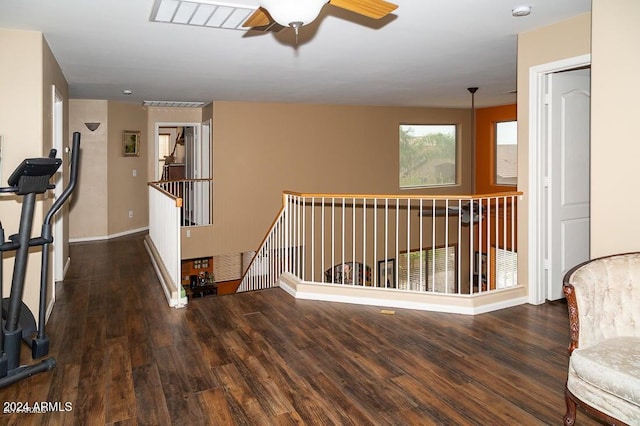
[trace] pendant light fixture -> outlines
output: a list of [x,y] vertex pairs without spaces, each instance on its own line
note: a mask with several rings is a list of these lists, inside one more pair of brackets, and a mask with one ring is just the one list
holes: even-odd
[[322,8],[327,2],[327,0],[261,0],[260,5],[267,10],[273,19],[280,25],[293,28],[297,36],[299,28],[312,22],[317,18]]
[[472,126],[472,157],[473,171],[471,180],[472,186],[471,184],[472,193],[475,194],[476,192],[476,170],[477,166],[476,161],[476,125],[475,102],[475,94],[479,87],[470,87],[466,89],[471,93]]

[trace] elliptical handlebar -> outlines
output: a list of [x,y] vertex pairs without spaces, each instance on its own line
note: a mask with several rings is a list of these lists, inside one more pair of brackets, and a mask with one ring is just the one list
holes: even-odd
[[71,162],[70,179],[68,185],[63,192],[53,204],[47,213],[44,220],[44,225],[49,225],[54,215],[57,213],[74,190],[77,182],[79,166],[80,144],[80,132],[74,132],[73,135],[71,158]]
[[32,352],[34,359],[42,356],[48,352],[48,338],[45,333],[46,319],[46,284],[48,281],[49,243],[53,242],[51,221],[54,216],[60,209],[74,190],[76,186],[78,178],[80,147],[80,132],[74,132],[73,136],[71,156],[71,166],[69,183],[48,211],[43,222],[41,236],[45,244],[43,245],[41,263],[41,280],[39,306],[39,312],[37,336],[32,343]]

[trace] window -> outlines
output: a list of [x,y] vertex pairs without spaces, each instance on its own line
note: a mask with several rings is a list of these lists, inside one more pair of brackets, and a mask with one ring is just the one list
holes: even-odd
[[407,253],[400,253],[398,257],[398,289],[421,291],[430,291],[442,293],[455,293],[457,288],[456,282],[457,270],[457,266],[456,257],[457,249],[455,245],[430,249],[417,250]]
[[428,267],[427,276],[427,291],[432,291],[444,293],[455,293],[457,288],[456,284],[457,266],[456,258],[457,246],[447,246],[428,250],[428,254],[427,263]]
[[[474,266],[474,276],[482,276],[482,286],[480,289],[476,288],[473,292],[482,291],[486,291],[490,289],[500,289],[517,286],[518,282],[517,274],[518,270],[517,263],[517,252],[508,249],[504,249],[491,246],[489,254],[489,262],[487,262],[487,252],[475,252],[476,259]],[[487,275],[489,276],[488,287],[487,286]]]
[[517,121],[508,121],[504,122],[495,122],[495,183],[498,185],[517,185]]
[[399,156],[400,160],[399,169],[399,182],[402,189],[421,187],[452,185],[456,184],[456,125],[400,125],[399,132]]
[[500,289],[515,286],[517,285],[517,253],[515,252],[498,248],[496,250],[496,288]]

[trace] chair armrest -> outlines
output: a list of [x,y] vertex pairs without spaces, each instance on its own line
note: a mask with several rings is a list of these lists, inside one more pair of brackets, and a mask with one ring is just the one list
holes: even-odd
[[579,321],[578,308],[576,298],[575,289],[573,285],[565,281],[563,284],[563,291],[567,301],[569,318],[570,334],[570,341],[568,349],[569,356],[578,346],[580,326]]

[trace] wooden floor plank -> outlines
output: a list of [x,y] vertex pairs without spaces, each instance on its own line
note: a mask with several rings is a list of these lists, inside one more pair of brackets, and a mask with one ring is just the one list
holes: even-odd
[[216,425],[234,425],[234,420],[230,409],[228,405],[222,388],[214,388],[198,393],[198,397],[201,405],[205,408],[204,411],[207,424]]
[[74,424],[73,407],[74,402],[77,401],[80,369],[80,364],[69,363],[54,369],[51,379],[51,386],[46,401],[57,402],[64,404],[64,410],[48,413],[42,416],[41,424],[54,426]]
[[202,418],[202,414],[200,410],[193,410],[189,400],[193,394],[184,369],[179,360],[180,355],[177,348],[171,346],[158,348],[154,350],[154,355],[160,378],[168,411],[171,419],[182,424],[194,424],[189,422]]
[[334,410],[340,417],[340,424],[345,425],[360,425],[373,424],[377,416],[355,405],[353,400],[338,387],[335,382],[329,379],[322,373],[318,373],[307,376],[306,379],[317,394],[321,395],[328,400],[332,407],[339,407],[339,410]]
[[[518,306],[491,313],[473,316],[395,309],[395,315],[382,315],[379,307],[296,300],[279,289],[192,300],[185,309],[169,308],[145,249],[142,234],[105,241],[70,245],[71,266],[64,281],[56,286],[56,301],[47,328],[57,368],[0,390],[0,401],[58,401],[71,403],[72,410],[37,414],[0,413],[0,424],[25,425],[393,425],[523,425],[561,424],[564,411],[563,387],[567,372],[568,316],[565,302]],[[599,424],[580,411],[576,425]],[[31,362],[26,348],[20,360]]]
[[232,409],[234,416],[239,416],[243,421],[249,421],[250,424],[256,424],[267,419],[268,415],[263,409],[258,399],[260,395],[253,392],[238,369],[238,365],[234,363],[214,368],[214,372],[225,393],[227,401]]
[[132,369],[132,376],[134,384],[136,403],[136,415],[138,424],[143,425],[163,425],[171,423],[171,418],[168,411],[165,395],[163,391],[159,373],[155,364],[149,364],[147,365],[139,366]]
[[107,382],[106,408],[105,421],[109,423],[121,422],[127,420],[135,418],[137,409],[131,366],[129,345],[126,336],[110,339],[107,348],[108,365]]
[[162,425],[171,424],[171,418],[169,414],[160,376],[158,369],[155,364],[148,364],[132,368],[131,372],[135,392],[136,404],[136,416],[138,424],[143,425]]
[[149,333],[146,318],[142,309],[135,310],[127,310],[125,316],[127,323],[126,335],[128,342],[130,363],[132,368],[146,365],[153,362],[153,347],[149,337]]

